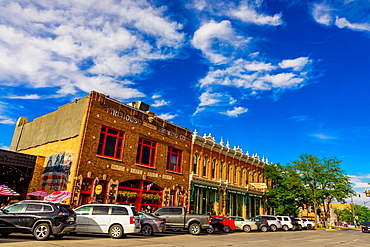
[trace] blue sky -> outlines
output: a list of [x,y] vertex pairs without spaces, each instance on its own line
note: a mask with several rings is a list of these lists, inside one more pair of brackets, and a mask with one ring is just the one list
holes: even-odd
[[[240,146],[244,153],[256,154],[270,162],[284,164],[305,153],[321,157],[336,157],[343,161],[341,166],[351,178],[356,190],[361,195],[370,180],[368,152],[370,135],[370,98],[368,94],[370,87],[370,4],[369,0],[317,1],[257,0],[253,1],[159,0],[87,1],[65,0],[46,1],[42,0],[26,1],[0,1],[0,129],[0,148],[8,149],[17,118],[23,116],[31,120],[55,110],[60,106],[87,95],[93,89],[126,103],[139,99],[151,105],[151,110],[161,117],[192,130],[196,129],[199,135],[210,134],[219,142],[229,143],[231,148]],[[354,199],[358,204],[370,199],[363,197]]]

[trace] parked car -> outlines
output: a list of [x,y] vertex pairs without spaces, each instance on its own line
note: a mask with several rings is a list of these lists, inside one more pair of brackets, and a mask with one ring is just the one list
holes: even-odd
[[299,230],[299,231],[303,229],[304,225],[304,223],[301,219],[294,217],[290,217],[291,221],[292,219],[293,226],[293,230]]
[[153,214],[158,217],[166,220],[166,228],[168,229],[177,230],[181,229],[188,230],[191,234],[196,235],[200,234],[202,229],[205,230],[211,227],[210,223],[212,219],[206,215],[191,214],[186,214],[186,210],[184,207],[174,206],[166,206],[158,209]]
[[83,205],[75,209],[77,226],[75,232],[78,233],[108,233],[110,237],[116,239],[124,237],[128,234],[140,232],[141,228],[140,219],[137,212],[133,206],[122,205],[112,204],[86,204],[88,205]]
[[275,217],[277,216],[267,215],[259,215],[257,216],[256,217],[256,218],[260,218],[266,220],[267,220],[268,223],[271,231],[273,231],[273,232],[279,229],[282,229],[282,225],[280,221]]
[[280,220],[281,225],[282,223],[282,228],[284,231],[288,231],[290,228],[290,230],[294,230],[296,229],[298,224],[297,222],[293,222],[289,216],[276,216],[277,219]]
[[152,235],[156,232],[164,232],[166,229],[166,225],[165,220],[157,217],[149,213],[141,212],[139,212],[140,221],[141,227],[141,233],[146,236],[148,236]]
[[211,222],[212,228],[207,229],[207,232],[211,234],[210,229],[217,229],[221,230],[226,233],[228,233],[232,230],[236,230],[235,221],[228,218],[224,216],[215,215],[211,215]]
[[370,222],[362,222],[361,229],[363,233],[370,232]]
[[313,220],[305,218],[300,218],[303,222],[304,224],[304,228],[310,230],[314,228],[315,226],[315,222]]
[[236,228],[236,230],[240,230],[245,232],[249,232],[252,230],[258,230],[258,227],[256,222],[255,221],[251,221],[246,219],[242,217],[236,216],[230,216],[228,217],[230,220],[234,220]]
[[262,218],[252,217],[254,218],[248,218],[247,220],[249,221],[256,222],[258,230],[263,231],[261,232],[266,232],[270,229],[269,222],[266,220]]
[[76,226],[76,218],[73,212],[71,212],[64,208],[63,205],[55,203],[33,200],[25,200],[11,205],[1,210],[0,215],[0,234],[5,237],[14,232],[25,233],[30,233],[34,235],[35,239],[41,241],[48,240],[51,234],[57,239],[62,238],[67,233],[75,230]]

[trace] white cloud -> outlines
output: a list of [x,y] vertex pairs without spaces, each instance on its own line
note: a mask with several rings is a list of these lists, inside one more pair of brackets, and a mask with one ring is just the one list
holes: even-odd
[[313,136],[323,140],[332,139],[334,139],[334,137],[322,134],[314,134]]
[[241,36],[237,36],[234,30],[231,25],[230,21],[225,20],[219,23],[211,21],[201,26],[194,34],[194,36],[191,42],[194,47],[202,51],[205,56],[214,64],[220,64],[225,63],[231,59],[232,59],[232,55],[235,51],[235,48],[239,48],[249,41],[249,39]]
[[235,117],[239,116],[239,115],[247,112],[248,110],[248,108],[240,107],[234,107],[233,110],[228,110],[225,112],[219,112],[228,116]]
[[272,75],[268,75],[264,76],[259,79],[260,84],[255,83],[255,87],[253,88],[264,90],[274,88],[290,88],[298,86],[305,80],[302,78],[297,77],[297,75],[293,73],[279,73],[281,74]]
[[155,100],[155,103],[150,106],[157,107],[164,106],[169,104],[170,103],[164,100]]
[[332,12],[332,8],[328,5],[324,3],[316,3],[313,5],[312,12],[312,16],[314,17],[315,21],[321,24],[328,26],[332,24],[334,19],[331,12]]
[[5,145],[2,143],[0,143],[0,149],[7,150],[9,150],[10,147]]
[[42,98],[38,95],[34,94],[26,94],[28,95],[20,96],[9,96],[6,98],[15,99],[38,99]]
[[203,93],[202,94],[199,99],[200,99],[200,103],[199,106],[207,106],[214,105],[221,101],[220,98],[223,96],[219,93],[211,93],[207,91]]
[[158,115],[158,117],[166,120],[170,120],[178,116],[179,115],[175,114],[165,113],[166,114],[162,114]]
[[155,94],[150,98],[155,99],[160,98],[162,96],[159,94]]
[[291,68],[295,71],[300,71],[310,62],[312,61],[307,57],[300,57],[300,58],[288,60],[283,60],[283,61],[279,63],[279,67],[284,68]]
[[370,24],[368,23],[351,23],[345,18],[341,18],[337,17],[335,23],[339,28],[347,28],[356,31],[370,31]]
[[242,21],[247,23],[251,23],[259,25],[270,25],[275,26],[280,25],[283,23],[281,14],[276,14],[272,16],[267,15],[258,13],[254,8],[246,4],[242,4],[242,5],[235,9],[230,9],[229,15]]
[[16,123],[16,122],[15,120],[8,117],[9,116],[0,115],[0,124],[12,125]]
[[253,61],[251,62],[246,64],[245,67],[248,71],[271,71],[277,68],[274,66],[270,63],[259,62],[257,61]]
[[93,87],[99,91],[120,99],[140,97],[144,95],[125,81],[121,82],[118,78],[133,76],[144,73],[152,61],[172,58],[177,55],[184,43],[184,35],[181,31],[182,26],[164,16],[165,9],[152,6],[146,0],[104,1],[70,1],[60,0],[50,1],[36,0],[27,2],[21,1],[6,1],[0,2],[0,11],[2,15],[0,23],[0,83],[14,87],[24,84],[29,87],[57,87],[55,91],[62,95],[73,94],[79,89],[89,93],[92,89],[85,81],[93,82]]
[[308,115],[302,115],[298,116],[294,116],[289,119],[296,121],[297,122],[303,122],[310,121],[313,119]]

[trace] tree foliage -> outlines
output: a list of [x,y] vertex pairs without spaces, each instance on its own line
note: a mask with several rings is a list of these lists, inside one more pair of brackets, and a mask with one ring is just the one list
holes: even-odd
[[[358,205],[351,205],[351,207],[350,208],[340,209],[335,209],[335,212],[338,216],[338,220],[344,222],[353,222],[356,220],[357,222],[361,222],[370,221],[370,209],[364,206]],[[355,217],[356,216],[359,218],[355,219]]]
[[[345,175],[343,170],[340,169],[340,163],[342,162],[335,158],[320,158],[307,154],[303,154],[299,156],[299,160],[293,161],[283,166],[279,164],[273,164],[266,166],[264,173],[266,178],[273,181],[273,185],[267,192],[269,206],[274,207],[277,214],[292,215],[296,215],[300,207],[312,207],[316,215],[316,213],[319,205],[326,205],[335,200],[343,203],[345,198],[355,194],[351,186],[349,177]],[[326,213],[328,213],[328,208],[325,208]]]

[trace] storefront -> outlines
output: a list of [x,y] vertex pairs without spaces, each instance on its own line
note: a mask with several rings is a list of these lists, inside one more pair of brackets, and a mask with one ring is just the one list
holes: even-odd
[[220,191],[218,187],[207,185],[196,183],[192,183],[191,186],[191,193],[190,197],[191,201],[190,206],[190,212],[193,212],[199,214],[208,214],[214,209],[219,206],[215,203],[219,201],[219,197]]

